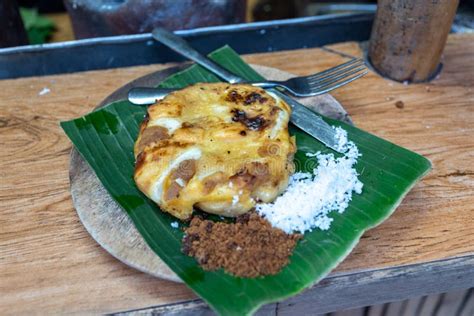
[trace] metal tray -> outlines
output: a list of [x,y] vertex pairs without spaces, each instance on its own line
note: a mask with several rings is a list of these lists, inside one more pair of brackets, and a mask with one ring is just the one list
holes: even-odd
[[[113,68],[178,61],[184,59],[151,38],[151,34],[140,34],[88,39],[58,43],[16,47],[0,49],[0,79],[68,73],[91,70]],[[203,52],[209,52],[227,44],[241,54],[256,53],[316,47],[344,41],[361,41],[369,39],[374,13],[366,14],[347,14],[329,15],[281,20],[200,28],[189,30],[177,31],[176,34],[185,37],[199,50]]]

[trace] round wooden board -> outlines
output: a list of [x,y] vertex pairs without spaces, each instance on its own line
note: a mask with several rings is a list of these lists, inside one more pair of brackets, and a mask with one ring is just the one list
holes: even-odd
[[[149,247],[136,229],[128,216],[108,193],[92,170],[74,147],[71,153],[70,170],[70,181],[73,203],[80,219],[91,236],[108,252],[122,262],[132,267],[160,278],[177,282],[182,282],[179,278]],[[155,86],[172,74],[185,68],[187,64],[180,67],[173,67],[144,76],[122,87],[113,93],[102,102],[99,107],[118,100],[125,99],[130,88],[136,86],[148,87]],[[303,104],[328,117],[351,123],[350,118],[341,105],[329,94],[298,100]],[[273,68],[255,65],[251,66],[265,77],[272,80],[286,80],[293,75]]]

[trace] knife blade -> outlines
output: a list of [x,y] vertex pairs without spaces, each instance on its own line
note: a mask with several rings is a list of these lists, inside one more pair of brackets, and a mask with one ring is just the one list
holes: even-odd
[[[290,120],[293,124],[318,140],[328,147],[341,153],[336,136],[335,130],[318,115],[297,101],[275,89],[267,89],[282,99],[291,106],[292,112]],[[202,66],[228,82],[233,83],[245,83],[246,80],[230,72],[193,48],[189,43],[182,38],[162,28],[155,28],[152,33],[153,38],[178,53]]]

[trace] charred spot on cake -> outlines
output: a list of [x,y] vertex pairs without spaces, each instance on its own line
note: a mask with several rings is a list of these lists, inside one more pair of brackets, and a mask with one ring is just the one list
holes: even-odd
[[226,94],[225,100],[230,102],[237,103],[242,103],[247,106],[252,104],[257,103],[263,104],[268,101],[268,98],[262,95],[263,91],[259,92],[252,91],[252,92],[240,94],[237,90],[233,89]]
[[245,105],[249,105],[257,102],[261,104],[265,103],[268,99],[269,98],[264,97],[259,93],[255,92],[251,92],[245,96],[244,103]]
[[242,130],[242,132],[241,130],[239,134],[242,136],[246,136],[247,134],[245,130]]
[[244,98],[243,97],[237,90],[233,89],[234,90],[229,91],[226,96],[225,99],[227,101],[235,103],[241,102]]
[[266,120],[260,115],[258,115],[254,117],[248,117],[246,112],[242,110],[235,108],[231,110],[232,115],[232,121],[241,123],[251,130],[263,130],[268,124]]

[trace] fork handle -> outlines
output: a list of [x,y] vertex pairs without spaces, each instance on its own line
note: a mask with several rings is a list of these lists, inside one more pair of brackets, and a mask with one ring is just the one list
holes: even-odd
[[235,75],[199,52],[191,46],[189,45],[187,41],[178,36],[171,32],[163,28],[157,28],[153,29],[152,34],[153,38],[182,55],[194,61],[205,68],[216,74],[223,79],[231,83],[239,83],[244,81],[243,79]]

